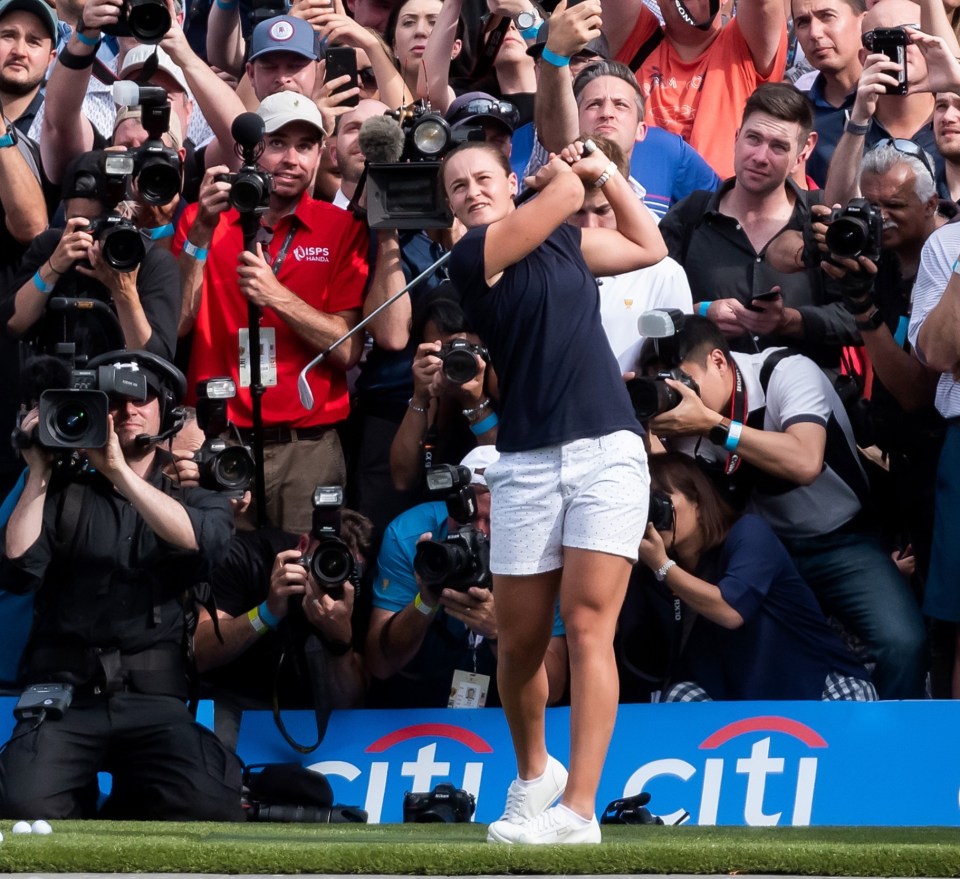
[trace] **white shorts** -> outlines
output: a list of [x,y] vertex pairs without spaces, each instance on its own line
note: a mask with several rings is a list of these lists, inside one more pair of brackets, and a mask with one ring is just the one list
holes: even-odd
[[576,440],[527,452],[505,453],[485,470],[485,479],[491,492],[491,572],[503,575],[528,575],[554,570],[563,566],[563,547],[593,550],[637,561],[638,548],[646,526],[649,495],[649,473],[642,438],[629,431],[620,431],[600,437]]

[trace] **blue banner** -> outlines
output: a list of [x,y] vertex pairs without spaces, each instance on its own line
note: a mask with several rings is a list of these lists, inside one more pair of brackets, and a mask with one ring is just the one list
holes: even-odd
[[[888,826],[960,826],[960,752],[954,742],[960,723],[960,701],[919,701],[866,703],[780,702],[621,705],[599,792],[598,810],[613,800],[645,791],[651,794],[650,810],[670,824],[689,812],[689,823],[701,825],[781,826],[833,825]],[[427,791],[444,781],[466,789],[477,797],[476,821],[486,823],[499,817],[516,768],[509,734],[502,710],[485,709],[334,712],[321,747],[311,755],[297,754],[281,737],[269,712],[246,712],[237,749],[246,763],[297,762],[328,775],[337,803],[365,808],[371,822],[400,822],[405,791]],[[546,732],[550,752],[566,764],[569,751],[569,708],[549,709]],[[316,732],[313,712],[283,712],[287,731],[298,741],[314,741]],[[0,699],[0,742],[10,736],[14,699]],[[210,726],[209,702],[201,713],[201,720]]]

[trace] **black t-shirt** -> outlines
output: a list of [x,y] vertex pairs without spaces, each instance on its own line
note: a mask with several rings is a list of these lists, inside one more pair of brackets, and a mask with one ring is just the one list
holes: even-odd
[[450,277],[461,294],[463,307],[472,326],[489,348],[500,385],[500,422],[496,447],[503,452],[525,451],[627,429],[642,436],[617,363],[601,325],[597,284],[580,254],[581,230],[564,223],[530,254],[505,270],[500,280],[490,288],[485,281],[484,258],[485,226],[470,230],[455,246],[449,266]]
[[[182,293],[177,262],[170,252],[146,242],[146,253],[138,269],[137,288],[142,306],[153,333],[143,348],[171,361],[175,350]],[[104,328],[108,326],[98,317],[69,317],[65,332],[62,318],[53,317],[48,313],[47,317],[37,323],[28,335],[33,336],[46,345],[66,338],[77,343],[77,354],[91,356],[125,346],[117,344],[117,333]],[[0,323],[5,325],[13,315],[15,294],[53,253],[63,233],[63,229],[48,229],[30,245],[7,297],[0,305]],[[110,292],[97,280],[84,276],[71,267],[57,281],[51,297],[88,298],[110,303]]]

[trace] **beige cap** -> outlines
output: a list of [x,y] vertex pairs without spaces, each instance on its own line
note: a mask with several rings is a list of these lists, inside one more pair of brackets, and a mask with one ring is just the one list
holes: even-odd
[[311,98],[292,91],[282,91],[269,96],[262,101],[257,111],[264,123],[265,133],[272,133],[293,122],[302,122],[313,125],[323,136],[327,135],[322,116],[316,104]]

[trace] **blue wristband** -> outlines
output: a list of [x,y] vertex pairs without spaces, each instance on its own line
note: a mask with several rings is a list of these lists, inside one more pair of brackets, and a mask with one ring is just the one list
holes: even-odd
[[498,415],[494,412],[478,423],[470,425],[470,430],[474,435],[479,437],[496,426],[499,422]]
[[98,47],[101,41],[100,37],[92,38],[87,36],[78,30],[74,30],[74,34],[79,42],[88,47]]
[[560,68],[569,66],[571,59],[568,57],[557,54],[545,47],[543,48],[542,55],[542,59],[556,67]]
[[188,239],[184,241],[183,248],[183,253],[199,262],[205,261],[208,256],[208,249],[202,248],[195,245]]
[[708,317],[708,310],[711,303],[708,301],[701,301],[698,306],[697,312],[699,316],[704,317]]
[[531,27],[519,32],[525,41],[529,41],[533,40],[538,36],[540,29],[545,22],[541,21]]
[[724,447],[727,451],[732,452],[736,449],[739,443],[741,434],[743,427],[743,423],[736,421],[731,421]]
[[266,600],[257,607],[258,616],[267,627],[271,629],[276,629],[278,626],[280,621],[269,611]]
[[47,283],[43,281],[40,275],[39,268],[32,278],[32,280],[35,286],[42,292],[46,294],[51,293],[55,287],[55,283]]

